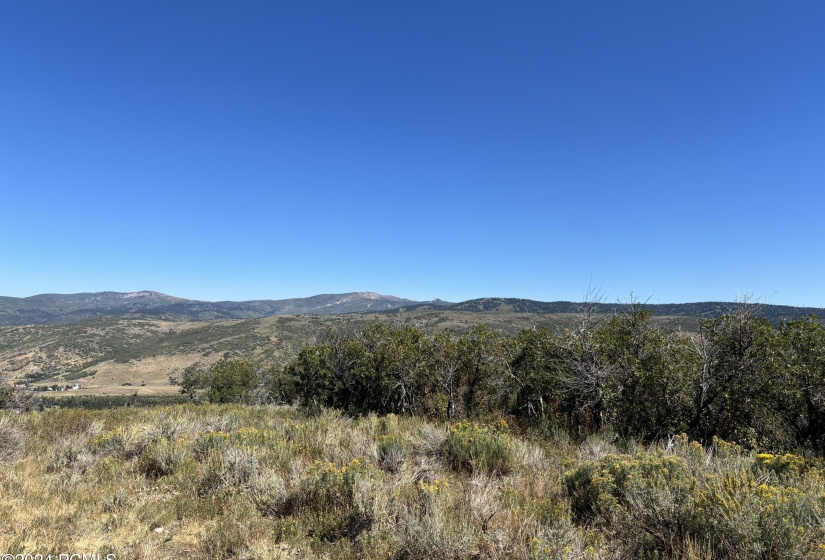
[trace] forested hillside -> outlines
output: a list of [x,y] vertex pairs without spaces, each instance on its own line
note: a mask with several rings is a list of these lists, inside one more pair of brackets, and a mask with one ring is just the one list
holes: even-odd
[[24,298],[0,297],[0,325],[55,324],[66,324],[95,318],[110,317],[123,317],[157,319],[173,321],[198,321],[220,319],[237,319],[256,318],[273,315],[319,314],[323,315],[356,312],[375,312],[417,303],[411,300],[368,292],[358,292],[338,294],[324,294],[303,298],[294,298],[278,300],[222,301],[216,302],[192,300],[167,295],[152,291],[123,293],[115,292],[103,292],[68,294],[43,294]]

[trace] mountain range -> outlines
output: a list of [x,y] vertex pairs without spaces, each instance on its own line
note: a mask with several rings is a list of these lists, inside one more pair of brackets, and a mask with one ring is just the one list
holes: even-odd
[[[107,317],[145,318],[172,321],[198,321],[218,319],[246,319],[277,315],[332,315],[350,313],[399,313],[407,311],[446,310],[482,313],[502,313],[564,314],[581,312],[585,304],[565,301],[547,302],[513,298],[480,298],[457,303],[446,302],[438,299],[424,302],[370,292],[355,292],[339,294],[323,294],[309,297],[275,300],[225,301],[214,302],[185,299],[151,291],[128,292],[101,292],[70,294],[42,294],[24,298],[0,297],[0,325],[53,324],[66,324],[88,319]],[[723,302],[699,302],[679,304],[644,304],[655,316],[716,317],[742,304]],[[753,304],[756,313],[773,321],[793,319],[812,314],[825,318],[825,309],[763,304]],[[616,313],[627,309],[629,305],[618,303],[595,303],[588,306],[594,313]]]
[[[184,299],[152,291],[124,292],[101,292],[70,294],[42,294],[24,298],[0,297],[0,325],[48,324],[64,324],[92,318],[124,316],[179,321],[256,318],[273,315],[332,314],[385,311],[405,306],[426,303],[369,292],[358,292],[339,294],[323,294],[305,298],[294,298],[278,300],[226,301],[213,302]],[[435,305],[439,302],[425,302]]]

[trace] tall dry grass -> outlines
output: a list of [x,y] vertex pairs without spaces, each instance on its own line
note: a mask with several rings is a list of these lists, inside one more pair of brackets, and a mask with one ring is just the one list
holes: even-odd
[[706,447],[679,437],[651,447],[620,440],[606,432],[577,445],[561,432],[514,434],[504,423],[439,425],[410,417],[348,417],[333,410],[311,415],[286,407],[183,405],[173,407],[95,411],[57,410],[0,416],[0,553],[42,552],[115,553],[120,558],[342,558],[523,559],[717,558],[812,559],[825,557],[825,481],[820,460],[789,455],[754,455],[719,440]]

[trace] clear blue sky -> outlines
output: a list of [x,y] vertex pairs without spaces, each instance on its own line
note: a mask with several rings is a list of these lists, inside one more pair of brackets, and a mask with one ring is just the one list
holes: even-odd
[[825,2],[811,1],[392,2],[3,1],[0,9],[0,295],[25,296],[47,292],[156,290],[183,297],[214,300],[297,297],[332,292],[373,291],[418,299],[502,296],[580,301],[591,283],[611,302],[634,293],[655,303],[732,299],[746,291],[782,304],[825,306]]

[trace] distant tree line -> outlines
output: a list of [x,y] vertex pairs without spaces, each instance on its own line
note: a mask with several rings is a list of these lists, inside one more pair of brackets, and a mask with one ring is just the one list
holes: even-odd
[[825,443],[825,328],[814,316],[774,325],[747,306],[717,318],[704,320],[698,333],[669,332],[654,324],[649,310],[632,304],[625,313],[607,317],[583,313],[577,327],[555,332],[543,327],[522,330],[514,337],[504,337],[481,325],[462,335],[447,331],[429,335],[412,326],[394,328],[378,323],[351,334],[330,330],[320,343],[306,347],[284,367],[275,366],[259,376],[251,362],[222,360],[207,370],[188,369],[181,384],[184,393],[205,395],[212,402],[267,400],[310,407],[335,407],[352,413],[409,414],[450,420],[509,416],[526,423],[558,426],[580,437],[608,426],[622,436],[651,439],[681,432],[707,442],[715,436],[755,448],[774,449],[808,448],[822,454]]

